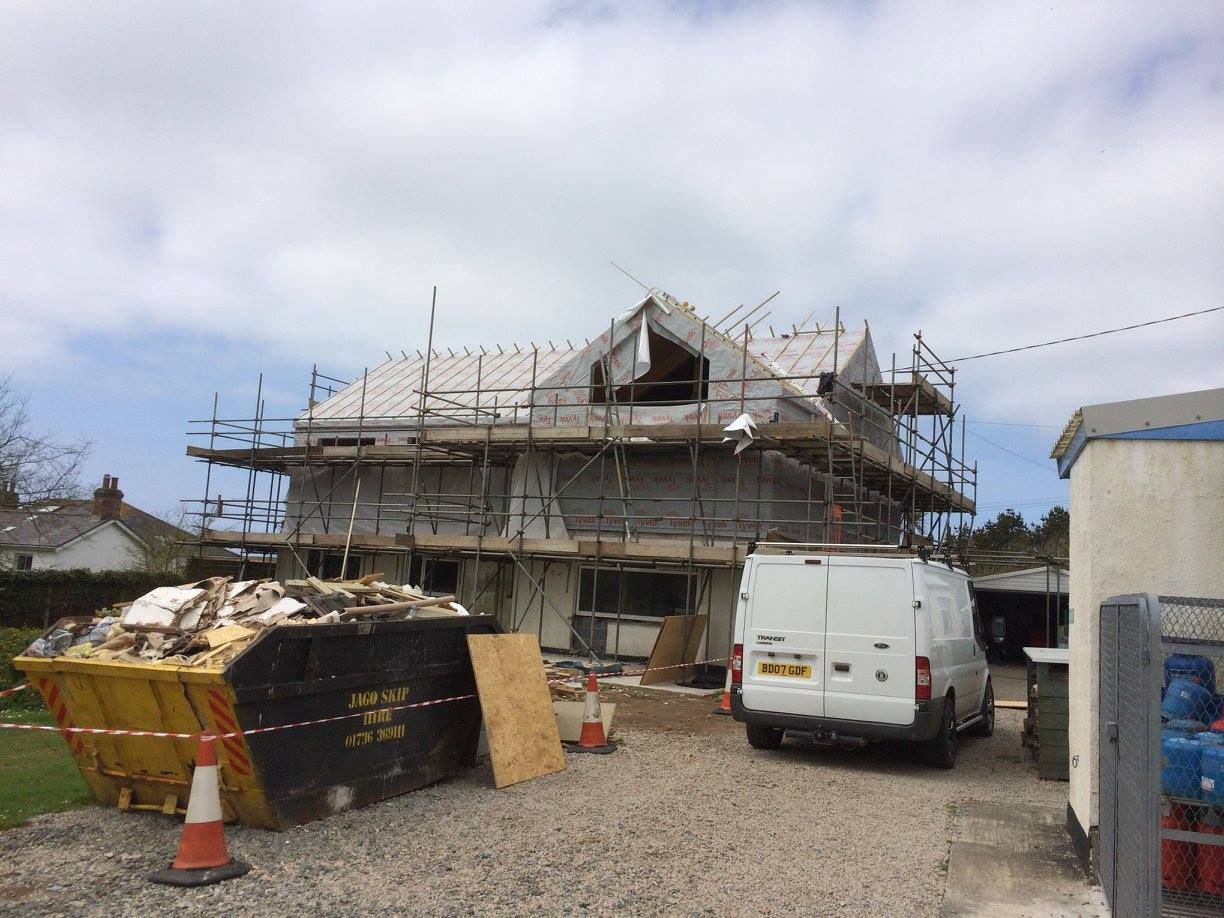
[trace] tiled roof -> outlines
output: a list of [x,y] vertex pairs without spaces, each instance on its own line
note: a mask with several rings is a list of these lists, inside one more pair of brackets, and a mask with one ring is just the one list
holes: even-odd
[[[47,500],[15,509],[0,509],[0,548],[13,548],[17,547],[51,549],[60,547],[107,522],[93,512],[93,500]],[[174,537],[190,540],[196,537],[124,501],[121,506],[120,521],[138,537],[146,542],[161,537]],[[204,548],[207,557],[232,558],[231,554],[222,549]]]

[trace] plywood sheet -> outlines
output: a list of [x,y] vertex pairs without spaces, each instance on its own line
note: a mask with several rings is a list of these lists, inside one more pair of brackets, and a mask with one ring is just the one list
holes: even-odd
[[[695,661],[708,620],[707,613],[689,616],[683,615],[665,617],[647,664],[648,671],[642,675],[640,685],[646,685],[664,682],[674,682],[691,674],[691,669],[680,664],[690,664]],[[686,643],[686,630],[688,638]]]
[[[580,738],[582,722],[585,712],[585,702],[569,701],[553,701],[553,707],[557,722],[561,741],[569,743],[577,743]],[[610,737],[616,704],[600,702],[601,717],[606,737]]]
[[468,634],[467,640],[486,728],[496,788],[506,786],[564,770],[565,760],[536,637],[528,634]]

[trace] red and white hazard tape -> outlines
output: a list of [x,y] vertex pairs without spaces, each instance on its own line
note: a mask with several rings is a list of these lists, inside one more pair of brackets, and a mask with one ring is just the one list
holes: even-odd
[[3,697],[14,694],[28,688],[28,684],[21,684],[14,687],[1,691],[0,692],[0,697]]
[[380,713],[427,707],[458,701],[476,699],[477,695],[473,693],[420,702],[370,709],[323,718],[272,726],[227,732],[201,731],[191,733],[163,731],[99,728],[68,726],[63,727],[38,724],[0,723],[0,729],[10,729],[96,735],[188,739],[198,739],[204,732],[208,732],[216,738],[221,739],[259,734],[350,719]]
[[[329,723],[381,713],[428,707],[453,702],[477,699],[476,693],[462,695],[386,707],[370,709],[322,718],[280,725],[217,733],[211,731],[185,732],[100,728],[0,722],[0,729],[59,732],[65,734],[71,734],[188,739],[197,739],[205,732],[209,732],[218,739],[240,737]],[[710,663],[725,662],[726,658],[712,659],[614,674],[597,674],[597,679],[639,676],[648,672],[679,668]],[[5,691],[1,694],[11,694],[28,686],[22,685]],[[578,677],[566,677],[561,679],[550,680],[550,684],[572,680]]]
[[[616,673],[596,673],[597,680],[603,679],[635,677],[650,672],[691,667],[713,663],[725,663],[728,658],[713,658],[689,663],[683,663]],[[585,680],[585,674],[578,675],[566,676],[552,679],[547,682],[551,685],[565,682]]]
[[446,703],[474,699],[478,699],[475,693],[458,696],[454,696],[422,702],[372,709],[353,713],[283,725],[257,728],[226,734],[217,734],[221,739],[229,736],[246,736],[298,727],[315,725],[327,723],[384,712],[393,712],[408,709],[428,707]]

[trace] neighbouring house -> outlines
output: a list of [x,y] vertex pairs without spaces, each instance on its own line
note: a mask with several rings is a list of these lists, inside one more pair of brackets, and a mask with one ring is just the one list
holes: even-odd
[[[0,486],[0,567],[21,571],[83,569],[98,571],[129,569],[140,566],[143,553],[153,545],[169,541],[196,542],[198,537],[124,501],[118,479],[107,474],[91,499],[61,499],[24,503],[9,483]],[[211,547],[209,553],[236,563],[233,553]]]
[[272,429],[267,421],[215,421],[206,434],[214,445],[186,451],[210,466],[205,543],[242,551],[278,553],[280,577],[374,575],[457,596],[468,608],[497,614],[506,629],[534,633],[545,648],[618,657],[647,657],[665,615],[705,613],[710,618],[702,655],[725,657],[743,558],[757,540],[894,544],[907,539],[937,539],[947,515],[973,512],[974,471],[956,451],[953,373],[917,336],[905,372],[883,377],[869,328],[787,326],[757,333],[735,318],[713,323],[666,294],[655,292],[584,342],[392,354],[360,379],[311,392],[308,407],[287,429]]
[[1074,414],[1051,452],[1061,478],[1070,479],[1069,752],[1071,759],[1068,829],[1087,864],[1098,824],[1098,744],[1099,607],[1109,596],[1143,593],[1224,598],[1224,388],[1082,407]]

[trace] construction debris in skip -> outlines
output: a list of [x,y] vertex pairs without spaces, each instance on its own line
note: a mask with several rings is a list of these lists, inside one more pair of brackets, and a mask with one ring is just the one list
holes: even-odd
[[396,586],[381,582],[379,573],[356,580],[324,581],[314,577],[290,581],[254,580],[232,582],[232,578],[214,577],[191,584],[157,588],[132,602],[117,605],[111,614],[89,619],[65,619],[27,648],[26,655],[34,657],[72,656],[135,663],[166,662],[195,666],[217,666],[227,664],[265,629],[281,624],[299,626],[361,620],[382,620],[439,617],[470,614],[452,595],[431,598],[412,586]]

